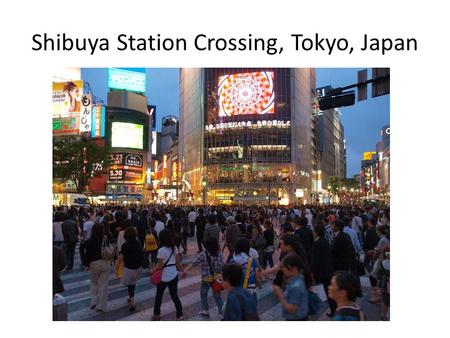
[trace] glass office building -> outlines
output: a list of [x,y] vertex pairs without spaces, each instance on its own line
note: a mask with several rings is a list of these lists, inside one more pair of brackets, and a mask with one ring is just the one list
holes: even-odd
[[238,203],[253,204],[286,204],[309,201],[311,184],[312,158],[312,140],[311,136],[312,114],[312,102],[315,91],[315,69],[263,68],[207,68],[205,69],[182,69],[180,76],[180,146],[181,172],[183,176],[184,190],[194,203],[234,204]]

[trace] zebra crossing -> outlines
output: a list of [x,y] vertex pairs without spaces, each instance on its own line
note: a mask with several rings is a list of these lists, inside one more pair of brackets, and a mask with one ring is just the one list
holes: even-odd
[[[132,313],[129,310],[127,288],[120,283],[120,279],[115,276],[112,265],[108,283],[108,300],[106,312],[99,312],[90,309],[90,273],[82,270],[78,249],[75,258],[74,271],[60,273],[65,290],[62,294],[68,303],[68,320],[73,321],[151,321],[156,293],[156,287],[150,283],[147,270],[143,272],[136,286],[135,294],[136,306],[136,311]],[[178,292],[183,308],[184,319],[190,321],[217,320],[221,319],[210,290],[208,301],[210,318],[206,318],[198,314],[201,308],[200,291],[201,272],[199,267],[192,269],[188,276],[179,280],[178,285]],[[283,320],[281,313],[281,306],[278,301],[273,295],[271,282],[265,282],[257,290],[258,310],[261,320],[270,321]],[[161,320],[176,320],[175,308],[167,289],[163,298],[161,309]],[[189,244],[188,255],[183,257],[183,264],[190,264],[196,255],[196,247],[193,239]],[[313,317],[312,320],[330,320],[325,314],[328,310],[328,305],[324,301],[320,314]],[[362,278],[363,289],[368,289],[368,278]],[[224,301],[227,294],[222,294]]]

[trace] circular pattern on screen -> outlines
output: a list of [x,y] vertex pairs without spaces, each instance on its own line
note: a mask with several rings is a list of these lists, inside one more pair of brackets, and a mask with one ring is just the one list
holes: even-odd
[[250,78],[242,78],[234,83],[229,92],[229,97],[234,106],[240,109],[247,108],[251,108],[255,106],[259,102],[261,98],[261,89],[258,83],[254,79]]

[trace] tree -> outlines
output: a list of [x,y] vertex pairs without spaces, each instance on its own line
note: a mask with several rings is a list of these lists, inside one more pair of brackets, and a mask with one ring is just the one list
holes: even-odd
[[91,140],[78,136],[72,137],[57,137],[53,138],[53,178],[58,178],[66,181],[71,180],[75,185],[78,193],[82,193],[88,184],[91,178],[102,173],[96,167],[99,163],[104,168],[108,166],[107,159],[107,148],[96,145]]

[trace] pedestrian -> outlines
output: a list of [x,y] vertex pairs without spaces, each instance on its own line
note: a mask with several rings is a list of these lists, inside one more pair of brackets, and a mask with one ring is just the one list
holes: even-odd
[[[309,221],[305,216],[300,218],[296,218],[292,221],[294,228],[294,233],[298,238],[306,252],[308,260],[307,263],[311,261],[312,250],[314,242],[313,232],[309,227]],[[310,216],[312,214],[309,212]]]
[[191,209],[188,215],[188,235],[189,237],[193,237],[194,235],[195,223],[198,215],[197,214],[194,208],[191,208]]
[[390,305],[390,248],[386,247],[382,253],[382,259],[379,270],[378,275],[378,279],[379,283],[378,285],[381,291],[382,300],[381,305],[381,311],[380,320],[384,321],[388,320],[388,312]]
[[237,241],[235,251],[233,257],[230,261],[230,264],[237,264],[241,266],[243,271],[242,280],[242,287],[250,292],[254,297],[256,302],[256,288],[259,281],[256,275],[258,264],[257,260],[250,256],[250,241],[246,238],[242,238]]
[[351,239],[348,234],[344,232],[345,223],[341,219],[336,219],[333,224],[333,230],[335,234],[335,237],[333,241],[332,252],[332,257],[333,271],[339,271],[337,270],[356,272],[356,253],[353,245]]
[[281,269],[285,280],[285,287],[284,291],[279,285],[273,285],[273,293],[279,300],[282,306],[282,314],[286,321],[308,321],[309,305],[309,297],[308,290],[312,285],[312,277],[307,267],[299,256],[294,253],[290,253],[283,258]]
[[148,226],[144,240],[144,251],[145,249],[144,258],[144,262],[146,262],[143,267],[146,268],[147,262],[151,263],[151,269],[155,266],[157,262],[158,242],[158,235],[155,229],[155,223],[154,219],[149,219]]
[[332,277],[328,292],[330,297],[336,302],[337,308],[332,320],[337,321],[360,321],[364,320],[364,316],[359,306],[355,302],[357,297],[361,297],[361,287],[357,277],[353,274],[346,271],[336,271]]
[[255,249],[258,253],[258,257],[263,257],[263,252],[265,248],[267,245],[267,241],[263,235],[263,231],[260,224],[258,219],[256,217],[253,221],[252,235],[251,242],[251,247]]
[[173,235],[170,230],[164,229],[159,234],[160,247],[157,254],[158,262],[156,266],[152,271],[163,270],[161,281],[157,286],[152,320],[156,320],[157,321],[161,319],[161,308],[162,298],[166,287],[168,287],[171,298],[176,308],[176,316],[177,320],[183,320],[183,316],[182,305],[178,296],[178,275],[177,270],[182,272],[181,259],[175,246]]
[[315,226],[313,232],[315,240],[313,248],[312,253],[310,268],[312,274],[316,283],[322,284],[325,292],[326,293],[330,311],[327,315],[331,318],[333,316],[336,308],[336,303],[332,299],[328,297],[328,288],[332,275],[332,259],[331,248],[328,241],[325,237],[325,227],[321,224]]
[[203,239],[204,244],[208,238],[212,237],[218,240],[219,242],[220,232],[220,228],[217,223],[217,216],[212,213],[207,216],[207,225],[206,223]]
[[236,245],[236,244],[239,238],[239,230],[236,224],[236,220],[233,216],[229,216],[226,221],[228,224],[227,228],[226,226],[225,237],[225,242],[223,246],[222,251],[224,251],[226,247],[227,248],[229,253],[228,255],[227,262],[232,258],[232,253],[233,255]]
[[54,297],[56,293],[60,293],[64,291],[64,288],[63,283],[60,276],[60,271],[62,271],[65,267],[66,266],[64,258],[64,254],[61,248],[57,246],[53,246],[53,295]]
[[[367,219],[367,229],[364,234],[364,261],[365,269],[370,272],[372,271],[374,263],[377,258],[372,255],[368,253],[374,251],[380,239],[377,233],[375,225],[373,219]],[[377,278],[369,274],[369,279],[371,286],[371,295],[369,299],[372,302],[376,302],[380,299],[377,294]]]
[[53,245],[59,247],[61,247],[64,242],[64,238],[62,230],[62,224],[64,220],[64,213],[62,212],[56,212],[53,223]]
[[280,286],[284,286],[284,281],[283,274],[281,270],[281,262],[284,257],[288,254],[293,252],[297,253],[306,265],[307,259],[306,253],[297,236],[291,234],[287,234],[280,237],[280,263],[276,264],[273,268],[267,269],[257,273],[261,278],[270,274],[276,274],[275,278],[273,283]]
[[91,277],[90,289],[91,293],[91,309],[95,309],[100,312],[105,312],[107,308],[108,289],[108,280],[110,272],[110,260],[102,258],[102,247],[107,244],[104,234],[103,225],[100,223],[95,223],[91,230],[91,235],[85,244],[85,262],[86,270],[91,272]]
[[198,253],[199,253],[203,250],[203,246],[204,232],[206,224],[206,217],[205,217],[203,208],[199,208],[199,213],[195,221],[196,235],[197,242],[198,248]]
[[121,283],[127,287],[128,293],[128,302],[130,306],[129,311],[133,313],[136,309],[135,298],[134,300],[135,292],[135,286],[141,275],[143,258],[142,246],[138,239],[138,232],[134,226],[128,226],[124,232],[125,241],[122,245],[120,251],[123,257],[124,265],[124,270],[121,279]]
[[64,248],[65,258],[67,266],[66,265],[66,270],[72,270],[74,265],[74,257],[75,253],[76,245],[78,241],[79,231],[78,226],[75,220],[75,213],[73,209],[71,209],[66,213],[64,215],[64,221],[61,225],[64,241]]
[[223,285],[225,289],[229,291],[226,302],[224,306],[224,312],[223,321],[243,321],[260,320],[257,311],[256,300],[246,289],[242,288],[242,280],[243,270],[241,266],[236,264],[226,264],[223,268]]
[[213,237],[209,237],[205,243],[205,250],[198,254],[194,261],[183,270],[183,278],[193,266],[201,265],[201,282],[200,293],[202,306],[199,315],[209,317],[208,292],[211,287],[214,299],[220,315],[222,315],[222,309],[223,303],[219,289],[218,291],[214,290],[213,283],[218,283],[217,280],[222,280],[222,271],[224,263],[223,255],[219,248],[219,242]]
[[264,270],[267,266],[268,263],[270,267],[274,267],[273,256],[273,255],[275,251],[274,242],[275,234],[272,223],[270,220],[266,220],[264,224],[265,231],[264,229],[263,235],[266,241],[266,245],[263,249],[261,261],[261,266]]

